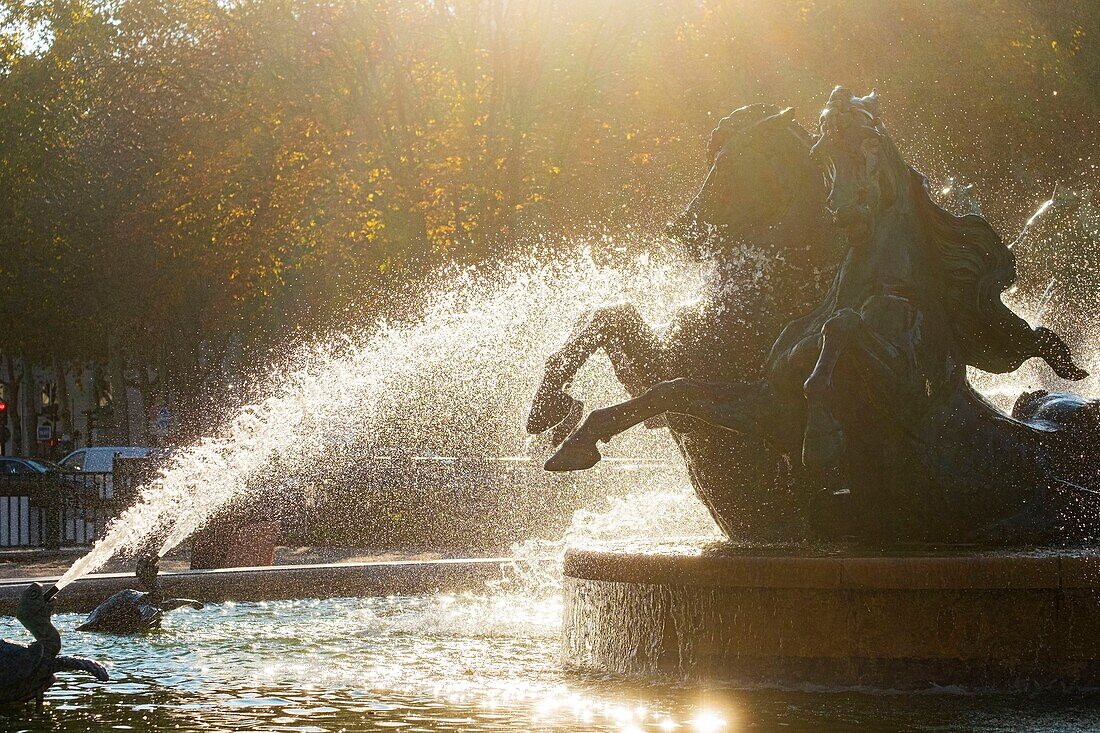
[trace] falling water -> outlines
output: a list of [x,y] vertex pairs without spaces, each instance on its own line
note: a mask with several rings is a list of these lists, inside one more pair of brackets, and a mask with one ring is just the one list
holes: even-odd
[[[585,249],[574,256],[549,263],[533,261],[487,277],[476,271],[460,272],[424,300],[421,317],[398,324],[383,324],[303,349],[267,375],[257,392],[266,397],[243,408],[218,431],[175,454],[161,473],[140,492],[137,502],[108,527],[104,537],[60,579],[59,588],[103,565],[113,555],[133,550],[151,537],[158,538],[163,556],[234,501],[255,491],[273,464],[304,470],[318,465],[335,435],[371,450],[403,450],[448,455],[544,457],[546,448],[521,432],[543,359],[566,338],[581,311],[612,302],[635,301],[649,322],[660,325],[686,299],[701,292],[708,274],[705,268],[645,254],[621,266],[599,265]],[[675,494],[681,506],[690,489],[671,441],[660,431],[634,431],[615,444],[611,454],[668,458],[670,475],[661,490]],[[574,388],[595,404],[621,399],[625,396],[602,357],[579,373]],[[687,504],[686,517],[703,533],[714,530],[700,504]]]

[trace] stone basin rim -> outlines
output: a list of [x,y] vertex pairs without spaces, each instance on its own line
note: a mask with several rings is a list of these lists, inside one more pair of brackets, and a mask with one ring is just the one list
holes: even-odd
[[[316,598],[385,596],[470,591],[485,587],[486,582],[500,577],[501,569],[510,559],[497,558],[462,558],[431,560],[403,560],[248,567],[218,569],[163,571],[159,576],[164,595],[192,598],[209,603],[235,601],[248,602]],[[137,581],[132,573],[89,574],[75,581],[58,594],[55,601],[55,612],[89,612],[110,595],[126,588],[136,587]],[[30,581],[50,586],[59,578],[52,576],[7,579],[0,583],[0,615],[13,615],[24,588]]]
[[852,554],[842,555],[757,554],[740,552],[736,554],[648,553],[631,550],[572,548],[565,553],[563,575],[573,579],[635,584],[733,588],[793,588],[869,590],[927,590],[1100,589],[1100,551],[1068,551],[1064,553],[983,552],[917,555]]
[[[161,570],[157,575],[161,579],[199,577],[204,575],[223,577],[236,574],[269,573],[274,575],[298,572],[306,573],[321,570],[383,569],[388,568],[499,565],[514,561],[509,557],[474,557],[470,558],[442,558],[422,560],[413,559],[277,565],[201,569]],[[54,575],[0,578],[0,587],[37,582],[44,585],[56,583],[62,577]],[[75,580],[71,586],[97,580],[126,578],[134,582],[134,572],[91,573]]]

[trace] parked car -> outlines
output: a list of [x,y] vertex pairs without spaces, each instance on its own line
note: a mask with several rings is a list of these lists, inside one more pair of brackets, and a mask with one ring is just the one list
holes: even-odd
[[61,467],[66,470],[101,473],[109,473],[113,472],[114,457],[133,458],[140,458],[147,457],[152,449],[142,447],[108,446],[100,447],[81,448],[70,453],[59,462]]
[[[65,511],[51,501],[73,492],[65,492],[70,474],[66,474],[60,466],[47,460],[7,456],[0,456],[0,547],[37,546],[45,542],[47,506],[52,506],[55,511]],[[77,519],[71,508],[68,514],[61,517],[63,522],[68,518]],[[48,539],[58,545],[59,539],[54,535]],[[75,530],[75,522],[70,523]]]
[[57,473],[63,470],[59,465],[45,460],[4,456],[0,456],[0,476],[8,475],[43,474]]
[[129,458],[145,458],[151,454],[151,449],[143,447],[125,446],[98,446],[75,450],[62,459],[59,463],[62,469],[67,471],[99,474],[102,480],[97,480],[96,487],[100,496],[104,498],[110,498],[114,496],[112,475],[114,470],[114,461],[116,457]]

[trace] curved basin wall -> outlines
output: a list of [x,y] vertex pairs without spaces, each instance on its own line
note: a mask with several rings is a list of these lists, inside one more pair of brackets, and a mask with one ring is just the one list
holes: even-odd
[[563,641],[565,659],[569,665],[593,671],[786,685],[865,686],[906,689],[953,685],[969,687],[1096,686],[1100,681],[1100,558],[974,555],[927,557],[804,557],[672,556],[576,551],[566,556]]

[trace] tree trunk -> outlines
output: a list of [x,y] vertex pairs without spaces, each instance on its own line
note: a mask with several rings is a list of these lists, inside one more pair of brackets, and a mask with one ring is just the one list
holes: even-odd
[[[109,428],[103,419],[101,410],[105,396],[109,391],[104,381],[102,363],[98,359],[91,362],[91,391],[93,411],[88,413],[86,424],[86,446],[103,445],[105,431],[109,432]],[[108,443],[114,441],[108,439]]]
[[4,395],[8,406],[6,411],[11,423],[10,438],[10,454],[15,455],[23,455],[20,393],[21,379],[15,370],[15,361],[11,354],[5,354],[5,362],[7,378],[4,382]]
[[19,401],[19,431],[21,438],[21,455],[31,457],[34,453],[37,422],[37,405],[40,401],[34,391],[33,368],[28,358],[21,357],[22,370],[20,376]]
[[116,434],[116,439],[120,445],[130,445],[130,426],[129,403],[124,371],[125,371],[124,358],[116,337],[110,336],[108,342],[108,378],[110,385]]
[[154,403],[153,398],[154,385],[149,376],[149,367],[143,363],[136,368],[137,378],[135,385],[141,403],[138,412],[141,418],[136,425],[131,437],[136,445],[149,446],[149,426],[151,414],[151,407]]
[[73,428],[67,379],[68,370],[54,354],[52,358],[52,365],[57,386],[56,397],[58,403],[57,418],[55,429],[55,437],[60,442],[62,436],[67,435],[71,436]]

